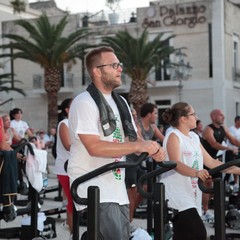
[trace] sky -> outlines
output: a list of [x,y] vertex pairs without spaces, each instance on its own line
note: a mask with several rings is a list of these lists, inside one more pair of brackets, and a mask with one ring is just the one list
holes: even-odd
[[[56,3],[59,8],[63,10],[67,10],[71,12],[71,13],[90,12],[92,13],[97,12],[101,10],[109,10],[109,9],[106,5],[106,0],[55,0]],[[120,0],[119,6],[121,10],[128,9],[133,9],[139,7],[144,7],[149,6],[149,0]],[[29,0],[29,2],[35,2],[38,0]]]

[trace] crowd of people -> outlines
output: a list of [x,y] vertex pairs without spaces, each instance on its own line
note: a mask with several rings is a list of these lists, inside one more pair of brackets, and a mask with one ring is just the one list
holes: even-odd
[[[51,128],[50,136],[41,130],[34,132],[33,128],[29,127],[28,123],[22,119],[23,115],[22,109],[18,108],[14,108],[8,113],[2,114],[1,119],[3,128],[3,132],[5,140],[5,145],[0,148],[0,150],[12,150],[18,146],[18,144],[22,143],[22,139],[28,140],[33,143],[35,148],[44,150],[53,146],[55,140],[54,139],[55,131],[54,133],[55,128]],[[26,166],[26,162],[27,158],[26,153],[22,148],[21,151],[17,152],[17,156],[16,157],[18,161],[17,163],[18,167],[17,169],[18,171],[18,192],[24,195],[28,195],[28,190],[27,185],[25,178]]]
[[[0,118],[0,150],[10,150],[11,146],[27,136],[31,138],[39,149],[51,148],[56,142],[56,157],[55,172],[68,202],[67,209],[67,222],[72,239],[72,219],[73,203],[70,192],[70,185],[78,177],[109,163],[123,161],[135,161],[142,152],[148,152],[148,161],[154,161],[158,162],[175,160],[177,164],[176,168],[162,175],[160,179],[164,184],[169,207],[176,209],[178,213],[173,220],[173,240],[202,240],[206,239],[206,230],[203,222],[214,217],[209,211],[208,206],[210,194],[202,194],[197,184],[198,178],[202,179],[207,186],[212,186],[212,178],[221,176],[210,176],[207,170],[239,157],[240,137],[240,116],[235,117],[233,126],[228,129],[224,123],[225,116],[221,109],[215,109],[210,113],[211,123],[205,127],[197,116],[193,106],[188,103],[182,102],[177,103],[166,109],[162,115],[163,122],[170,127],[166,130],[162,125],[157,127],[158,113],[157,106],[151,103],[144,104],[139,113],[129,107],[127,101],[113,90],[121,85],[122,66],[111,47],[96,47],[85,55],[86,68],[92,81],[85,91],[72,99],[66,99],[62,102],[61,107],[64,118],[59,123],[57,128],[53,127],[48,135],[42,130],[35,132],[22,119],[22,109],[16,108]],[[98,186],[100,190],[100,231],[104,239],[115,240],[129,239],[131,235],[131,224],[136,208],[143,200],[136,187],[138,178],[146,172],[139,167],[125,169],[115,169],[81,184],[78,189],[79,197],[87,197],[87,190],[89,186]],[[234,190],[239,191],[239,180],[240,168],[232,167],[224,171],[225,176],[224,180],[229,184],[230,174],[234,174]],[[87,207],[75,204],[76,210],[81,210]],[[67,171],[63,166],[68,159]]]
[[42,129],[40,129],[36,131],[32,128],[30,127],[29,126],[27,122],[22,120],[23,114],[22,110],[19,108],[14,108],[8,113],[2,114],[1,117],[3,122],[5,137],[6,135],[6,140],[9,145],[17,144],[22,139],[29,139],[34,138],[32,139],[36,140],[36,145],[38,149],[45,149],[50,148],[53,146],[55,139],[56,132],[56,128],[54,127],[51,128],[49,134],[48,134]]

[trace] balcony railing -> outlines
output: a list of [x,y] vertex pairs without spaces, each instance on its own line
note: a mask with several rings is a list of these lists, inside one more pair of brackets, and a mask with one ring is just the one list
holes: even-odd
[[[44,75],[42,74],[37,74],[33,75],[33,89],[44,89]],[[64,88],[73,88],[73,83],[74,77],[73,73],[69,73],[65,74],[65,77],[64,82],[61,87]]]

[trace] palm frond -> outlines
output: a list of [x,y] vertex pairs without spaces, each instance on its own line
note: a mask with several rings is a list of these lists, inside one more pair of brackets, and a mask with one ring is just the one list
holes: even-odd
[[[13,75],[10,73],[6,73],[8,74],[0,74],[0,92],[7,92],[7,93],[11,91],[15,91],[23,95],[24,96],[26,96],[25,92],[21,89],[20,88],[12,87],[11,84],[12,86],[12,80],[7,79],[9,78]],[[14,80],[14,83],[22,83],[22,81],[16,80]],[[11,87],[7,86],[4,85],[10,85]]]
[[138,38],[133,38],[127,30],[123,31],[119,31],[114,37],[107,37],[103,38],[103,42],[111,46],[115,51],[119,59],[124,65],[126,74],[130,76],[133,79],[143,80],[144,81],[151,70],[153,66],[160,66],[162,60],[169,56],[174,50],[174,49],[165,44],[174,36],[171,36],[163,40],[162,39],[164,34],[162,33],[158,34],[152,41],[149,41],[148,32],[146,28]]

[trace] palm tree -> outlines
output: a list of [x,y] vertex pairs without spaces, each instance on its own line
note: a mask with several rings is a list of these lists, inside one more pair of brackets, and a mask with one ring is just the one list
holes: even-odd
[[[87,28],[82,28],[77,30],[65,37],[63,36],[63,32],[68,22],[66,15],[56,24],[51,24],[47,16],[44,14],[37,19],[31,22],[26,20],[17,20],[15,25],[22,27],[27,32],[28,36],[25,37],[17,34],[4,34],[3,37],[8,38],[11,43],[0,46],[3,48],[14,48],[13,59],[20,58],[28,60],[39,64],[44,70],[44,79],[45,77],[44,88],[47,93],[48,107],[48,129],[57,124],[57,115],[58,93],[61,86],[61,75],[64,63],[70,62],[75,63],[76,58],[82,58],[84,51],[89,45],[83,43],[79,43],[80,40],[86,38],[90,33]],[[11,54],[2,54],[0,57],[11,57]]]
[[[10,79],[12,75],[13,74],[10,73],[6,74],[0,74],[0,92],[6,92],[15,91],[23,95],[24,96],[26,96],[25,92],[22,89],[14,87],[12,84],[12,80]],[[20,83],[22,82],[18,80],[14,80],[14,82],[16,82]],[[11,87],[8,86],[10,83]]]
[[107,37],[103,38],[103,44],[105,43],[111,46],[114,50],[120,61],[124,66],[124,72],[132,79],[129,94],[129,103],[133,105],[134,109],[139,113],[141,106],[146,102],[148,98],[147,93],[147,78],[149,74],[153,67],[157,68],[161,65],[161,61],[169,57],[169,55],[175,51],[173,47],[168,46],[168,42],[170,38],[174,37],[173,35],[167,38],[162,39],[163,33],[158,34],[152,41],[148,41],[148,32],[146,28],[139,38],[135,38],[130,35],[127,30],[123,31],[119,31],[114,37]]

